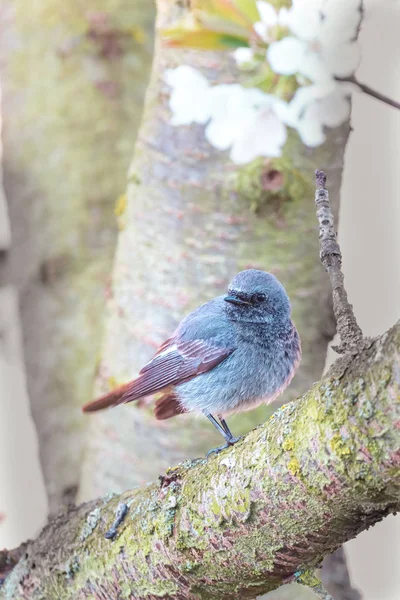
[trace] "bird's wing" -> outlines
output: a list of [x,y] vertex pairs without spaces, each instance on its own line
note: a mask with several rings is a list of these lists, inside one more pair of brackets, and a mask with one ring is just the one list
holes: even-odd
[[140,372],[139,377],[132,382],[121,397],[115,404],[126,403],[154,393],[172,385],[176,385],[212,369],[224,360],[233,352],[235,348],[226,348],[215,345],[206,340],[199,339],[184,341],[172,338],[162,345],[162,346],[149,363],[144,366]]
[[179,341],[172,337],[162,344],[157,352],[153,357],[142,369],[136,379],[83,406],[82,411],[87,412],[92,412],[138,399],[147,396],[171,386],[176,385],[212,369],[224,360],[233,352],[235,348],[225,348],[214,344],[210,341],[199,339]]

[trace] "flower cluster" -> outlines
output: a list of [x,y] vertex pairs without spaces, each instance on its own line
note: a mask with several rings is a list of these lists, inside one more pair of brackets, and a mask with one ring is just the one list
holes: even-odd
[[[230,148],[230,157],[238,164],[247,162],[258,156],[279,156],[287,138],[286,126],[297,130],[304,144],[313,148],[320,145],[325,141],[325,127],[337,127],[348,118],[350,107],[348,97],[352,88],[350,84],[341,81],[354,73],[359,61],[358,48],[355,41],[361,17],[360,0],[293,0],[291,8],[283,8],[278,11],[267,0],[258,0],[257,7],[260,19],[252,25],[256,35],[266,49],[264,58],[273,72],[281,76],[295,76],[297,90],[289,101],[282,100],[257,88],[244,88],[238,84],[210,86],[206,79],[197,71],[185,65],[166,72],[166,81],[171,87],[170,106],[173,113],[172,123],[176,125],[188,124],[193,122],[206,124],[205,134],[209,142],[218,149],[224,150]],[[248,67],[260,59],[260,45],[256,51],[251,47],[238,48],[233,54],[239,67]]]
[[245,88],[238,84],[228,84],[211,86],[203,75],[191,67],[183,65],[175,69],[166,70],[165,81],[171,86],[170,105],[173,115],[171,121],[172,125],[187,125],[193,123],[206,124],[205,135],[210,144],[220,150],[226,150],[231,148],[230,157],[237,164],[246,163],[259,156],[274,157],[280,155],[287,136],[285,125],[277,114],[278,106],[285,103],[257,88]]

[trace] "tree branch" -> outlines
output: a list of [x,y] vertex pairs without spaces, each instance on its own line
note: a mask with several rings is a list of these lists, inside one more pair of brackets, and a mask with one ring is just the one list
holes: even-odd
[[[341,338],[341,346],[332,348],[339,353],[343,353],[354,348],[356,352],[364,342],[362,332],[356,320],[352,307],[349,303],[344,285],[344,278],[341,268],[342,257],[340,247],[337,241],[334,225],[334,218],[330,207],[329,196],[326,186],[326,174],[322,171],[316,170],[316,194],[315,199],[320,230],[319,234],[321,251],[320,255],[322,263],[329,274],[333,292],[333,306],[337,324],[337,328]],[[351,587],[350,578],[343,548],[338,548],[336,552],[325,558],[322,574],[322,583],[328,582],[328,588],[336,591],[336,600],[360,600],[360,594]]]
[[[188,461],[169,471],[156,483],[109,499],[105,498],[71,509],[50,523],[36,541],[30,543],[24,556],[8,577],[0,591],[0,599],[56,598],[62,600],[81,598],[116,598],[121,596],[137,600],[163,598],[178,600],[251,598],[274,589],[301,570],[311,570],[320,564],[323,557],[363,530],[400,508],[399,440],[400,418],[400,322],[380,338],[369,342],[357,356],[349,354],[339,359],[325,377],[300,399],[281,408],[262,426],[253,431],[232,448],[208,460]],[[129,511],[110,540],[104,535],[115,522],[116,509],[123,501]]]
[[362,83],[357,79],[355,75],[350,75],[352,76],[342,78],[336,77],[337,81],[351,83],[355,85],[360,91],[373,98],[387,105],[399,110],[400,108],[400,103],[392,99],[377,91],[371,87],[366,84]]
[[335,600],[325,588],[321,580],[315,576],[314,571],[306,571],[302,572],[295,573],[296,582],[312,590],[317,597],[321,600]]
[[316,595],[320,600],[335,600],[328,592],[321,583],[321,584],[318,585],[312,588],[311,588]]
[[341,269],[342,259],[340,247],[337,241],[337,235],[334,226],[334,218],[330,208],[329,195],[326,185],[326,174],[320,170],[316,170],[316,188],[315,200],[320,231],[319,235],[320,243],[320,255],[321,261],[330,278],[333,296],[333,308],[337,323],[337,330],[340,335],[341,341],[340,346],[334,348],[338,353],[357,352],[363,344],[363,335],[355,317],[352,306],[348,301],[347,294],[344,285],[344,277]]

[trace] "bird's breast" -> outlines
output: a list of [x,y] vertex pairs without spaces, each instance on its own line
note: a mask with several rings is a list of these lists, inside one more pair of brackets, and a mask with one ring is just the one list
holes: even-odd
[[181,403],[187,410],[220,414],[226,414],[248,410],[264,402],[271,402],[285,389],[293,376],[295,368],[295,353],[289,352],[281,345],[267,347],[249,342],[242,342],[232,354],[214,369],[178,386],[177,390]]

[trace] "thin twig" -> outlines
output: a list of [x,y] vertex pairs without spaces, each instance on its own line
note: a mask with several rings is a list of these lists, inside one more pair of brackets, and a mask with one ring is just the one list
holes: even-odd
[[311,589],[320,600],[334,600],[333,598],[324,587],[322,583],[312,588]]
[[295,581],[300,584],[312,590],[316,596],[322,600],[334,600],[333,596],[329,594],[329,593],[325,588],[319,577],[317,577],[313,569],[296,572],[295,575]]
[[337,235],[334,226],[334,218],[330,208],[329,195],[326,186],[326,176],[324,172],[316,169],[316,188],[315,201],[317,209],[317,216],[319,223],[320,255],[321,261],[330,278],[333,297],[333,308],[341,341],[340,346],[332,348],[338,353],[355,352],[359,351],[363,344],[363,335],[355,317],[352,306],[348,301],[347,293],[344,287],[344,277],[341,269],[342,259],[340,247],[337,241]]
[[351,83],[357,86],[360,91],[384,103],[397,109],[400,109],[400,103],[394,100],[375,90],[366,84],[359,82],[355,76],[353,75],[345,78],[337,78],[336,77],[337,81]]

